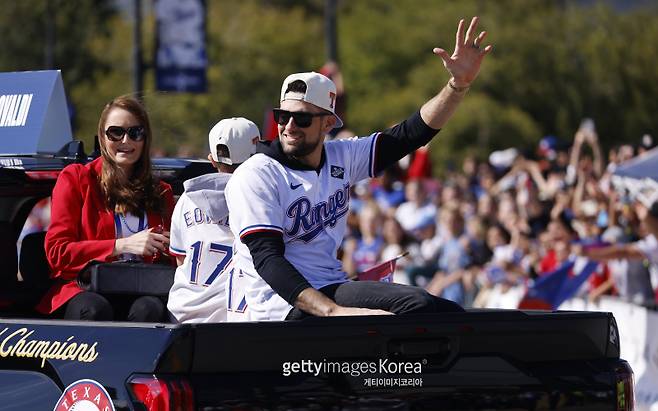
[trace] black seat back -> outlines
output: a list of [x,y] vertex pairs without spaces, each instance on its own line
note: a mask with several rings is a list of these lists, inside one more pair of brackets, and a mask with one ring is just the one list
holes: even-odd
[[39,290],[45,290],[51,285],[50,274],[50,268],[46,256],[44,244],[46,232],[42,231],[28,234],[23,238],[20,253],[19,268],[24,282],[26,286]]
[[5,290],[11,290],[15,289],[18,279],[17,275],[18,271],[18,261],[16,239],[14,232],[9,222],[4,222],[0,222],[0,261],[2,265],[0,269],[0,289]]

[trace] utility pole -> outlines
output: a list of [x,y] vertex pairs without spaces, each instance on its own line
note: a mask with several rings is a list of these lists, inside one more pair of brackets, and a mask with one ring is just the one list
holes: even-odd
[[140,101],[143,99],[143,75],[144,67],[142,57],[142,0],[133,0],[134,9],[133,10],[134,23],[133,28],[133,87],[135,95]]
[[44,67],[49,70],[54,68],[55,64],[54,52],[55,46],[55,11],[56,7],[53,7],[53,0],[46,0],[45,32]]
[[336,5],[337,0],[325,0],[325,12],[324,16],[325,34],[325,42],[327,55],[327,59],[338,63],[337,39]]

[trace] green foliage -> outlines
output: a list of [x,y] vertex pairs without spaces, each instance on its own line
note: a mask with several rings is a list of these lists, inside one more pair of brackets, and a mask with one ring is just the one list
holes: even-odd
[[441,174],[446,164],[451,163],[455,165],[467,155],[486,160],[491,151],[515,147],[521,150],[531,148],[536,141],[536,136],[540,134],[539,127],[527,113],[512,105],[504,105],[491,99],[485,94],[476,92],[471,94],[463,103],[450,122],[449,126],[442,130],[431,144],[433,161],[437,175]]
[[47,61],[46,54],[47,38],[50,31],[53,45],[52,61],[54,68],[61,69],[66,86],[72,86],[80,83],[93,81],[94,77],[107,71],[112,67],[112,63],[90,53],[91,44],[98,38],[106,37],[109,33],[108,21],[115,13],[108,0],[77,2],[61,0],[23,0],[3,2],[0,17],[0,36],[2,43],[0,50],[0,71],[9,71],[33,70],[46,68]]
[[[112,22],[123,23],[118,17],[109,0],[74,2],[62,0],[23,0],[19,1],[3,2],[0,18],[0,36],[2,43],[0,50],[0,71],[38,70],[52,68],[61,70],[67,96],[76,108],[76,129],[90,130],[87,138],[83,139],[88,147],[92,140],[100,108],[94,105],[93,111],[87,108],[96,99],[88,97],[102,95],[103,88],[111,89],[108,98],[116,93],[118,85],[122,82],[121,67],[115,64],[123,60],[128,61],[128,56],[109,49],[112,43],[108,42],[112,29],[116,29]],[[48,58],[48,44],[51,44],[50,58]],[[110,78],[113,82],[101,81]],[[126,88],[124,92],[128,92],[131,88]],[[111,56],[119,59],[114,61]]]
[[482,156],[492,150],[514,146],[523,148],[534,144],[544,135],[553,133],[569,141],[583,117],[592,117],[596,122],[602,141],[608,146],[624,141],[637,142],[641,133],[658,131],[658,119],[654,114],[658,104],[658,72],[655,68],[658,50],[653,41],[658,30],[656,8],[645,8],[630,12],[617,12],[602,4],[591,7],[582,7],[569,2],[508,0],[492,2],[465,0],[458,2],[370,0],[346,3],[341,11],[341,60],[349,96],[348,125],[360,134],[385,127],[405,117],[443,86],[448,78],[439,58],[431,54],[432,47],[438,46],[452,52],[457,20],[477,14],[481,17],[481,29],[489,31],[486,43],[494,44],[494,51],[485,59],[480,76],[462,105],[432,146],[437,172],[441,172],[446,160],[459,161],[467,151]]
[[[323,49],[317,45],[322,43],[321,19],[309,17],[304,7],[287,6],[283,8],[252,0],[237,2],[227,0],[209,2],[208,13],[208,50],[210,65],[208,72],[209,92],[201,95],[146,92],[146,99],[162,147],[173,153],[182,145],[188,146],[200,156],[207,152],[207,137],[209,129],[220,119],[226,117],[243,116],[261,125],[266,109],[278,105],[278,96],[282,80],[290,72],[315,70],[323,64]],[[154,80],[150,79],[146,83],[148,88],[154,88]]]
[[132,63],[131,59],[132,41],[132,23],[123,16],[115,14],[107,21],[108,25],[114,29],[112,36],[101,36],[93,37],[89,44],[89,52],[93,58],[105,61],[112,65],[110,70],[105,70],[101,73],[94,73],[93,81],[83,81],[71,84],[65,84],[66,91],[76,110],[76,122],[74,132],[75,138],[83,141],[87,152],[93,151],[94,137],[97,133],[99,115],[105,104],[117,96],[132,93]]
[[[645,131],[658,135],[658,70],[654,69],[658,56],[658,13],[655,5],[619,13],[603,3],[585,7],[574,2],[541,0],[455,1],[421,0],[341,0],[338,9],[338,53],[348,97],[346,125],[361,135],[390,126],[417,110],[444,85],[449,78],[440,59],[430,51],[438,46],[452,52],[458,18],[480,15],[481,28],[490,32],[486,42],[494,45],[494,51],[486,58],[480,75],[458,111],[431,145],[438,173],[448,161],[458,162],[466,153],[483,157],[495,149],[532,146],[545,134],[555,134],[569,141],[583,116],[595,119],[602,141],[608,146],[625,141],[636,142]],[[279,87],[284,77],[291,72],[317,70],[326,59],[322,0],[208,0],[207,36],[209,92],[204,95],[154,92],[153,70],[148,70],[143,93],[156,130],[156,144],[172,153],[186,146],[204,157],[208,129],[221,117],[244,116],[262,125],[265,110],[278,104]],[[76,136],[91,144],[101,106],[114,96],[132,92],[132,22],[126,12],[115,11],[115,1],[68,2],[61,0],[24,0],[4,3],[0,20],[0,71],[44,69],[47,16],[53,16],[55,38],[54,63],[62,69],[66,89],[77,110]],[[154,53],[154,19],[151,2],[145,0],[144,57],[149,64]]]

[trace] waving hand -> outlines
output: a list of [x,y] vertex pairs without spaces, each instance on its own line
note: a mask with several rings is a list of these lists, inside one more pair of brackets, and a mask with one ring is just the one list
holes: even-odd
[[477,16],[473,17],[468,28],[464,34],[465,20],[461,19],[458,26],[454,52],[450,56],[446,50],[439,48],[434,48],[433,52],[443,59],[443,64],[452,76],[453,87],[461,88],[467,88],[477,76],[479,72],[481,64],[484,58],[492,49],[492,44],[482,47],[482,43],[488,32],[483,31],[476,36],[477,27],[479,19]]

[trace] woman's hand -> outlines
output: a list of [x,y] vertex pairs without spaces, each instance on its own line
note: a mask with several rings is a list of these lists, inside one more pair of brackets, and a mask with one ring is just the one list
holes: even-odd
[[125,253],[147,256],[151,256],[158,252],[168,253],[169,239],[170,233],[167,231],[157,232],[161,230],[155,228],[150,228],[125,238],[116,239],[113,255],[119,255]]

